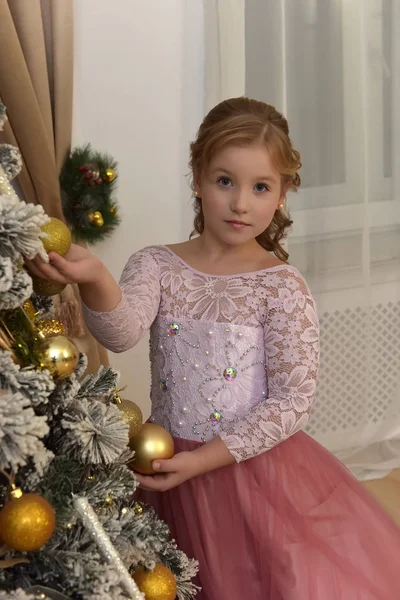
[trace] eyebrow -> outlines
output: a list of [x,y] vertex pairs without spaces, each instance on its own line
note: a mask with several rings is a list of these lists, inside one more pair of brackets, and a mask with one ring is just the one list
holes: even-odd
[[[273,176],[269,175],[266,175],[255,178],[258,181],[268,181],[272,183],[277,183],[277,181]],[[218,168],[213,169],[212,173],[221,172],[223,172],[227,174],[233,178],[233,174],[229,172],[230,171],[226,169],[221,167],[216,167]]]

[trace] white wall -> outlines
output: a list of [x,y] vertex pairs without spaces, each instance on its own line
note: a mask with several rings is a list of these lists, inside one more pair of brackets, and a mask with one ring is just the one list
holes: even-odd
[[[131,253],[147,245],[178,242],[188,237],[192,219],[190,194],[185,177],[187,173],[188,143],[193,138],[203,116],[203,0],[75,0],[75,78],[73,146],[90,142],[95,149],[113,154],[119,165],[119,188],[117,197],[121,207],[122,224],[108,241],[97,245],[93,248],[117,278]],[[136,348],[121,355],[110,354],[111,362],[121,373],[120,384],[128,386],[124,396],[135,401],[149,414],[149,379],[148,344],[147,339]]]

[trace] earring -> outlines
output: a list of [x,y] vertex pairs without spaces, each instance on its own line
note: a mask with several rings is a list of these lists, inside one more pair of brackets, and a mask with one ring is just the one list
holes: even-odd
[[279,205],[279,209],[283,209],[285,205],[283,204],[285,203],[280,203]]
[[198,195],[198,192],[196,191],[194,191],[194,195],[197,199]]

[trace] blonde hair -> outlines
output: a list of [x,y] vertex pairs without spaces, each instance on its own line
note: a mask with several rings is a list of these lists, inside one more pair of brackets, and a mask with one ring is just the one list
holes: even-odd
[[[193,186],[198,182],[203,172],[217,152],[230,145],[246,146],[256,142],[263,143],[269,151],[274,164],[281,175],[283,194],[290,190],[297,191],[301,182],[298,172],[301,166],[300,155],[298,151],[293,148],[289,135],[288,121],[273,106],[245,97],[240,97],[223,101],[212,109],[204,119],[198,131],[197,138],[190,146],[190,160],[189,164],[193,177]],[[275,211],[273,219],[267,229],[256,238],[257,242],[268,251],[272,251],[278,258],[286,262],[288,258],[288,254],[280,243],[293,223],[287,211],[280,208]],[[195,215],[193,235],[204,233],[204,217],[201,198],[195,197],[194,204]]]

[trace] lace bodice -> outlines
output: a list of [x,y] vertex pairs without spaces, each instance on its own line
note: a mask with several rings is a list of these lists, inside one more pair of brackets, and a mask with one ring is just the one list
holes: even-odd
[[110,313],[98,313],[84,307],[85,319],[92,334],[106,347],[117,353],[132,347],[150,330],[152,420],[169,429],[173,435],[205,442],[218,434],[238,462],[260,454],[286,439],[307,424],[309,410],[315,396],[319,346],[318,324],[314,302],[302,277],[294,267],[283,265],[252,273],[229,276],[210,276],[194,270],[168,248],[163,246],[147,248],[133,255],[125,266],[120,283],[123,293],[120,304]]

